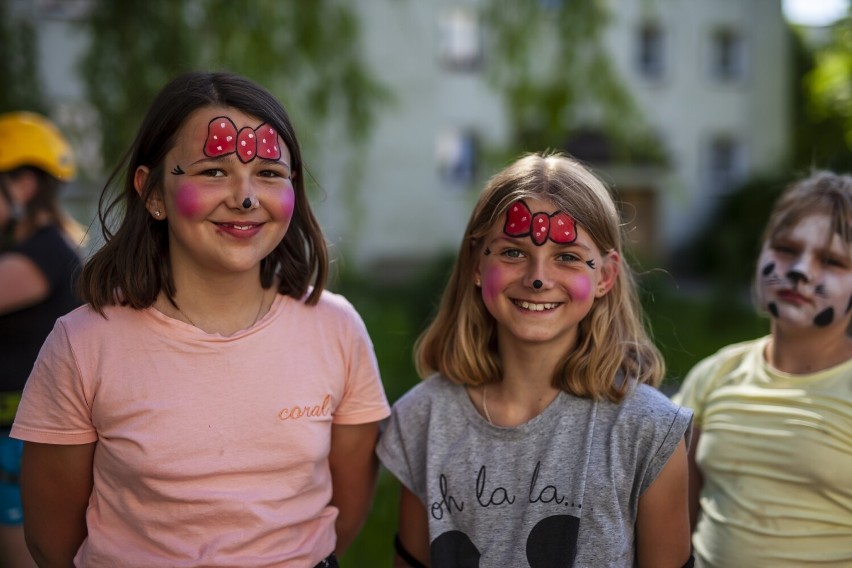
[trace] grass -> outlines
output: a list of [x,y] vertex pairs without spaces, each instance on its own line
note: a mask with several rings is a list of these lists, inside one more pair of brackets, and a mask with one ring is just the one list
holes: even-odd
[[[756,315],[743,291],[709,287],[691,287],[688,291],[678,286],[673,278],[662,273],[653,273],[643,276],[640,282],[641,297],[649,327],[666,360],[668,371],[664,389],[672,392],[692,366],[725,345],[757,337],[768,333],[768,322]],[[361,279],[342,280],[335,288],[350,300],[364,319],[373,341],[388,398],[391,403],[419,381],[413,365],[412,348],[416,337],[427,324],[436,307],[448,273],[448,263],[444,261],[429,268],[411,283],[395,286],[383,286]],[[343,567],[391,566],[398,502],[398,482],[386,471],[382,469],[372,509],[362,532],[341,560]]]

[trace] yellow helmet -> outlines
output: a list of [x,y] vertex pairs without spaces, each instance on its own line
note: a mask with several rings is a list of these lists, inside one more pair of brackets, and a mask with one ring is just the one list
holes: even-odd
[[73,179],[76,173],[76,163],[70,144],[52,122],[36,113],[22,111],[0,114],[0,172],[8,171],[24,166],[33,166],[41,169],[60,180],[67,181]]

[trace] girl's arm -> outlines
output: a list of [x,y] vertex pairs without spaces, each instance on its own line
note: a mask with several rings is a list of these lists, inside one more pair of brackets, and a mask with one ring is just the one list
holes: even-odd
[[640,498],[636,528],[637,561],[639,567],[670,568],[680,568],[689,560],[691,548],[690,542],[688,461],[685,441],[681,440],[673,454],[659,475]]
[[[398,543],[405,551],[409,555],[423,566],[429,566],[430,555],[427,512],[419,499],[404,486],[401,486],[399,521]],[[394,559],[393,568],[409,568],[413,566],[417,568],[416,564],[407,562],[398,552]]]
[[374,453],[379,431],[379,422],[373,422],[359,425],[332,425],[331,449],[329,459],[333,490],[331,504],[339,509],[339,513],[336,523],[337,543],[335,552],[339,557],[352,542],[360,531],[369,511],[375,491],[378,473],[378,460]]
[[24,530],[28,548],[39,567],[72,567],[74,556],[87,535],[86,512],[93,485],[93,459],[95,443],[76,445],[57,445],[26,442],[23,451],[20,482],[24,515]]
[[692,531],[694,532],[696,527],[700,511],[700,493],[703,486],[703,477],[696,461],[696,454],[701,432],[699,428],[693,426],[693,431],[688,456],[689,478],[689,503],[690,525]]
[[49,283],[46,277],[33,261],[21,254],[11,252],[0,255],[0,314],[8,313],[40,302],[47,298],[50,291]]

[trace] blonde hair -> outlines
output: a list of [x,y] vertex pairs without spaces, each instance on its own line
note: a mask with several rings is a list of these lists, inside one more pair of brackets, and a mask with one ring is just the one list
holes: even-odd
[[[495,320],[487,310],[472,277],[484,237],[502,218],[510,204],[521,198],[535,198],[552,202],[557,210],[568,212],[585,229],[602,252],[616,251],[621,255],[622,229],[618,211],[607,187],[591,172],[578,161],[560,154],[529,154],[516,161],[490,179],[480,196],[467,226],[452,273],[435,318],[418,340],[415,349],[415,362],[421,378],[437,372],[457,383],[473,386],[500,381],[502,373],[500,355],[497,348]],[[577,346],[567,353],[551,379],[554,386],[577,396],[620,401],[626,393],[632,380],[658,386],[666,372],[662,356],[646,333],[633,275],[622,254],[622,265],[612,289],[594,303],[588,315],[580,322]]]

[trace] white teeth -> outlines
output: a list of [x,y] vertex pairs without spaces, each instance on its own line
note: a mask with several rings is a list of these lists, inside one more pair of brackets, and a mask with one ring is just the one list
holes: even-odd
[[555,308],[560,304],[554,303],[546,303],[540,304],[532,303],[525,301],[519,301],[515,304],[524,309],[532,311],[543,311]]

